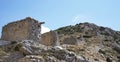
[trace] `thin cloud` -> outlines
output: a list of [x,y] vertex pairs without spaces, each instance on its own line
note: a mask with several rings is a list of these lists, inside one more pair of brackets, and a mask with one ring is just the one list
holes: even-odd
[[50,31],[51,30],[47,27],[43,26],[41,26],[41,34],[45,33]]
[[74,17],[73,20],[74,22],[80,20],[80,17],[78,16]]
[[73,23],[78,23],[83,22],[81,23],[86,22],[92,22],[92,18],[84,16],[79,15],[74,17],[73,18]]

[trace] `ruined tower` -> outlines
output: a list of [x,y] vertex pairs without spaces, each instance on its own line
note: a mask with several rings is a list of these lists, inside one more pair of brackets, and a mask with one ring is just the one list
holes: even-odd
[[26,18],[18,21],[12,22],[6,25],[2,28],[2,35],[1,39],[4,40],[8,41],[23,40],[29,40],[40,41],[40,37],[41,33],[40,34],[41,30],[41,24],[45,23],[43,22],[39,22],[36,20],[29,17]]

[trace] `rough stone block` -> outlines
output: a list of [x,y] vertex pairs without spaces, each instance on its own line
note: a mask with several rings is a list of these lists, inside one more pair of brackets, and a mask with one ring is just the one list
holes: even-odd
[[58,36],[56,32],[55,31],[51,31],[46,33],[45,33],[41,35],[41,38],[40,43],[45,45],[48,46],[54,46],[59,45],[58,38]]

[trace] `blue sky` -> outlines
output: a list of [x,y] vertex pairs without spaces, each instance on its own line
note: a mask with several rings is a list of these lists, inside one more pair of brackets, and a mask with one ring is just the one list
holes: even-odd
[[109,27],[115,30],[120,30],[120,0],[0,0],[0,33],[1,31],[3,26],[8,23],[14,21],[22,19],[29,16],[40,21],[42,21],[47,22],[43,25],[47,27],[48,27],[53,30],[63,26],[72,25],[77,24],[75,23],[86,22],[94,23],[101,26]]

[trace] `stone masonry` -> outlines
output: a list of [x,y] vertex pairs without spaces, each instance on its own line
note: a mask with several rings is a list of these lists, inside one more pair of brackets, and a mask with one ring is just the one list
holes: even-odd
[[45,33],[41,35],[40,43],[48,46],[55,46],[59,45],[58,38],[58,36],[56,32],[55,31],[51,31],[46,33]]
[[40,34],[41,30],[41,24],[45,23],[43,22],[38,22],[38,21],[33,19],[29,17],[26,18],[19,21],[13,22],[12,22],[6,25],[2,28],[2,35],[1,39],[4,40],[9,41],[24,40],[29,40],[27,39],[31,40],[38,41],[40,40],[40,36],[41,32]]

